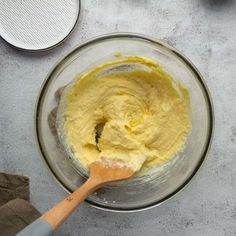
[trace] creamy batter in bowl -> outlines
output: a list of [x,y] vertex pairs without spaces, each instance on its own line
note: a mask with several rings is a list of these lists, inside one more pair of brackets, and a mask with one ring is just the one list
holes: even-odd
[[[183,149],[186,140],[191,128],[191,114],[189,95],[188,90],[179,83],[176,83],[170,75],[157,63],[147,58],[136,56],[120,56],[121,59],[105,63],[94,68],[90,71],[78,76],[76,79],[63,90],[57,115],[57,130],[62,143],[70,156],[79,162],[81,168],[87,172],[90,164],[101,159],[112,160],[117,160],[132,169],[140,175],[148,174],[152,171],[158,170],[162,165],[173,158]],[[99,138],[97,133],[99,130]]]
[[[126,59],[121,57],[114,57],[115,53],[119,52],[123,55],[132,55],[134,60],[140,60],[140,58],[147,58],[161,65],[168,72],[175,82],[178,89],[182,90],[180,94],[185,94],[183,100],[187,102],[191,108],[190,113],[192,127],[190,132],[190,125],[184,126],[189,128],[185,130],[187,140],[182,140],[185,144],[180,152],[180,144],[177,151],[172,154],[173,158],[170,158],[153,169],[149,174],[141,175],[128,181],[125,181],[105,187],[90,197],[87,201],[98,208],[117,211],[132,211],[144,209],[157,205],[169,198],[185,186],[194,175],[202,163],[208,150],[212,134],[213,119],[212,108],[208,92],[206,87],[199,73],[189,61],[175,49],[159,41],[139,35],[115,34],[98,38],[79,46],[71,52],[53,69],[42,88],[37,107],[36,116],[36,126],[37,136],[41,152],[48,166],[61,185],[68,191],[72,191],[84,181],[83,177],[86,173],[81,171],[81,167],[75,159],[68,158],[68,154],[58,140],[57,136],[48,123],[48,117],[53,109],[58,106],[58,100],[55,96],[56,91],[60,88],[68,85],[77,77],[92,70],[98,66],[113,61],[117,62]],[[125,64],[118,69],[121,70],[127,69]],[[163,107],[168,110],[168,105]]]

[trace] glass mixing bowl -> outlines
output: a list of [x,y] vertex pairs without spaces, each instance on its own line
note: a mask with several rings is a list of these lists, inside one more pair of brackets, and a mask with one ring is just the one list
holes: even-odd
[[124,55],[135,55],[147,57],[159,63],[173,76],[174,80],[178,81],[189,90],[191,107],[192,129],[185,146],[183,150],[170,161],[153,172],[155,174],[145,175],[142,177],[136,177],[130,180],[111,184],[100,189],[86,199],[87,202],[96,207],[105,210],[128,212],[146,209],[158,205],[173,196],[185,186],[190,181],[197,171],[205,158],[211,142],[213,126],[213,110],[209,92],[200,74],[192,63],[178,51],[172,47],[158,40],[143,35],[119,33],[101,36],[76,47],[55,65],[47,77],[40,92],[37,104],[35,118],[37,139],[42,156],[51,172],[64,189],[70,193],[80,186],[85,180],[74,160],[69,157],[58,140],[55,130],[50,124],[49,120],[54,120],[53,111],[58,104],[57,90],[69,84],[76,76],[89,70],[96,66],[111,61],[120,59],[113,56],[118,53]]

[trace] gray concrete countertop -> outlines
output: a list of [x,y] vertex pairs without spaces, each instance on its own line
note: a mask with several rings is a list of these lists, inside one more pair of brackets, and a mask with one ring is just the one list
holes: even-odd
[[196,65],[205,78],[213,99],[215,111],[215,132],[211,150],[205,163],[192,183],[172,199],[159,207],[141,213],[126,214],[110,213],[95,209],[84,203],[65,223],[55,234],[69,236],[84,235],[115,236],[121,235],[132,236],[154,236],[158,235],[193,236],[205,235],[236,236],[236,70],[236,1],[224,0],[167,0],[163,1],[147,0],[83,0],[80,18],[74,32],[68,40],[60,46],[44,55],[30,55],[14,49],[0,38],[0,171],[15,174],[23,174],[30,177],[31,183],[31,201],[42,213],[67,195],[54,180],[42,162],[38,151],[34,134],[33,117],[36,100],[41,86],[50,68],[70,49],[76,45],[94,36],[111,32],[134,32],[146,34],[166,41],[180,50]]

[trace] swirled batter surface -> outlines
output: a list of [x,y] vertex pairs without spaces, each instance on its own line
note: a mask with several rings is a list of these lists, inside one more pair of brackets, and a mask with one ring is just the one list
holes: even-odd
[[[71,149],[75,158],[78,159],[84,168],[88,168],[89,164],[102,158],[122,160],[128,166],[137,172],[142,166],[147,168],[159,166],[171,159],[181,150],[185,142],[191,127],[189,95],[187,89],[180,84],[174,81],[170,75],[158,64],[153,61],[146,58],[135,56],[131,56],[98,66],[87,73],[79,77],[70,85],[64,90],[60,105],[60,112],[58,121],[59,125],[67,144]],[[110,69],[120,67],[119,70]]]

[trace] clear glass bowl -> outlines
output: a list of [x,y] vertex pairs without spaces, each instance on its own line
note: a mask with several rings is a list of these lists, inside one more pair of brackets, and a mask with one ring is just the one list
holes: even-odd
[[213,126],[213,109],[208,90],[201,75],[190,61],[178,51],[172,47],[158,40],[142,35],[121,33],[105,35],[94,39],[76,47],[55,65],[47,77],[40,92],[37,104],[35,118],[37,139],[42,156],[51,172],[64,189],[69,192],[73,191],[85,181],[84,177],[81,173],[72,159],[66,153],[59,141],[48,121],[48,118],[52,111],[58,104],[58,99],[55,95],[58,89],[67,85],[79,74],[91,69],[96,66],[106,62],[120,59],[113,56],[117,53],[125,55],[135,55],[147,57],[154,60],[163,65],[168,72],[172,75],[174,79],[184,85],[189,90],[192,114],[192,130],[189,136],[183,151],[163,166],[157,169],[154,174],[141,177],[136,177],[128,181],[111,184],[99,190],[90,196],[86,201],[96,207],[105,210],[128,212],[142,210],[158,205],[173,196],[185,186],[190,181],[197,171],[205,158],[211,142]]

